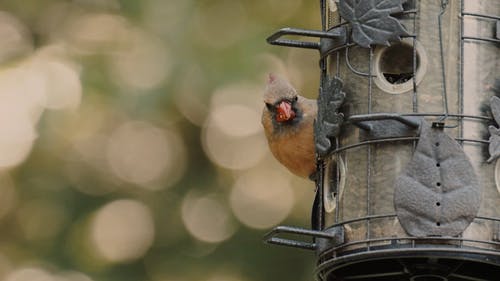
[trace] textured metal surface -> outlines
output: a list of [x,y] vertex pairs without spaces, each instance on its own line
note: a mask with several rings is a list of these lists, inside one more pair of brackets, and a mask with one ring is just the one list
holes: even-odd
[[456,141],[445,133],[442,128],[433,128],[428,123],[422,122],[420,137],[415,151],[410,161],[395,181],[394,203],[399,220],[406,232],[411,235],[420,237],[431,236],[455,236],[462,233],[475,217],[480,206],[481,190],[473,168],[461,147]]
[[344,119],[344,115],[338,111],[345,98],[345,94],[342,90],[342,81],[336,77],[324,79],[320,89],[320,93],[317,100],[318,106],[318,112],[314,128],[315,144],[317,153],[322,157],[326,156],[335,146],[333,145],[334,140],[340,132],[340,127]]
[[398,13],[403,11],[402,0],[370,0],[366,1],[346,0],[339,0],[339,13],[352,25],[352,37],[353,41],[364,48],[368,48],[372,45],[389,45],[391,41],[400,41],[402,36],[410,35],[409,34],[399,20],[391,16],[391,14]]

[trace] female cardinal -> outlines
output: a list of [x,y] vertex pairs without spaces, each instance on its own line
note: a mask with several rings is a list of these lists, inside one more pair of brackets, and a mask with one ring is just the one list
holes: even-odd
[[264,96],[265,105],[262,116],[262,122],[269,146],[271,151],[278,161],[286,167],[293,173],[301,177],[312,177],[316,171],[315,156],[314,136],[313,134],[314,120],[317,114],[317,105],[315,100],[311,100],[298,95],[296,91],[288,81],[273,74],[270,74]]

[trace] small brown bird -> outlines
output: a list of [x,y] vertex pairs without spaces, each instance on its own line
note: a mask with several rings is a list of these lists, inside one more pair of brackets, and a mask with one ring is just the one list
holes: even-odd
[[314,120],[317,114],[317,105],[315,100],[305,98],[297,94],[297,92],[289,82],[283,78],[270,73],[264,96],[265,105],[262,116],[262,122],[269,146],[271,151],[278,161],[286,167],[293,173],[301,177],[312,177],[316,171],[314,137],[313,131],[314,125]]

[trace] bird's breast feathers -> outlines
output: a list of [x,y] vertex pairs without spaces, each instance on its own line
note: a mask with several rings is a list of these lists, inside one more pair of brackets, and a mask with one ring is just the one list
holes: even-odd
[[271,151],[278,161],[288,168],[293,173],[302,177],[309,177],[315,170],[315,161],[314,140],[311,116],[302,116],[301,121],[291,126],[283,126],[280,128],[276,128],[271,125],[266,128],[266,136],[268,140],[270,149]]

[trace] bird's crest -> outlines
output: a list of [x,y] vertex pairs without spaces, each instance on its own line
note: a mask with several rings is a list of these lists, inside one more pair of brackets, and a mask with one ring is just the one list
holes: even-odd
[[270,104],[274,104],[279,101],[285,99],[292,100],[297,96],[297,92],[293,86],[284,78],[275,74],[270,73],[268,77],[268,81],[267,86],[265,90],[264,97],[264,102]]
[[272,73],[269,73],[268,78],[268,83],[272,83],[276,78],[276,75]]

